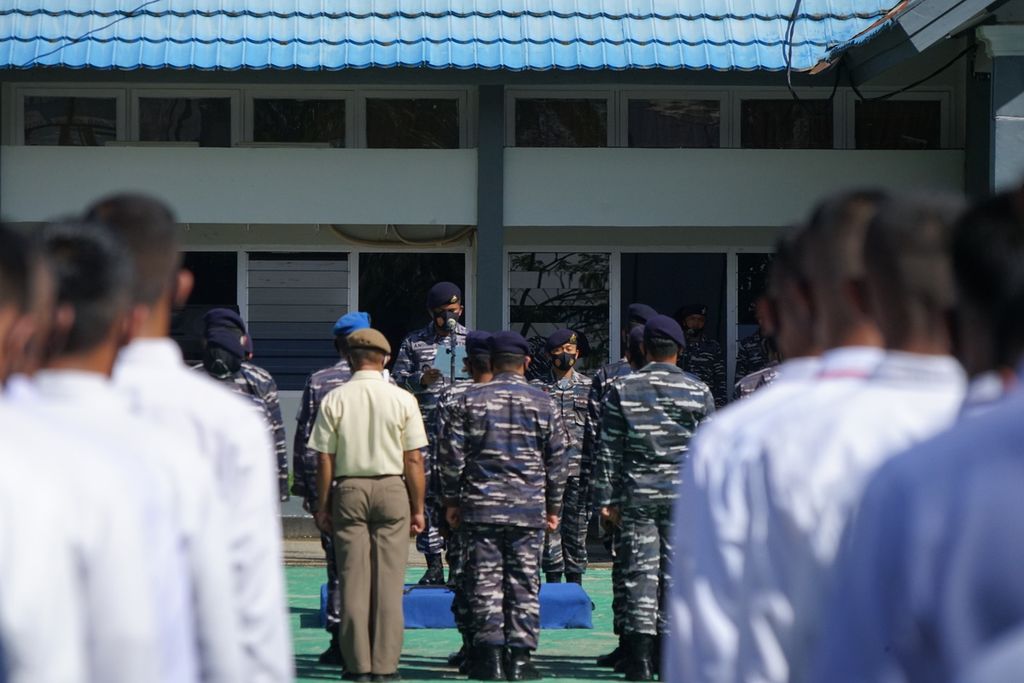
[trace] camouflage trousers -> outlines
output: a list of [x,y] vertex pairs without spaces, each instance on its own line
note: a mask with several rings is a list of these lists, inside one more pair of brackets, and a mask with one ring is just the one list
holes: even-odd
[[540,576],[539,567],[544,530],[523,527],[479,524],[466,524],[464,528],[466,541],[465,586],[471,617],[471,629],[475,644],[537,649],[540,626]]
[[464,635],[470,632],[472,614],[471,613],[465,586],[465,558],[467,546],[464,527],[457,530],[452,530],[447,539],[447,552],[446,556],[450,572],[450,583],[453,594],[451,609],[457,629]]
[[642,634],[655,635],[667,631],[666,598],[669,592],[671,550],[671,504],[624,508],[622,512],[618,550],[623,556],[623,585],[625,602],[622,623],[622,634]]
[[337,566],[332,535],[321,533],[321,544],[325,554],[327,575],[326,631],[336,631],[340,622],[341,608],[341,595],[339,588]]
[[612,600],[613,632],[617,635],[622,635],[623,631],[625,608],[626,602],[624,553],[621,547],[622,536],[619,528],[614,528],[610,533],[611,539],[612,561],[611,579],[612,583]]
[[443,553],[445,548],[445,541],[440,532],[442,521],[444,517],[444,508],[440,505],[439,486],[439,481],[430,448],[426,448],[421,450],[424,465],[426,485],[425,506],[425,515],[426,527],[423,532],[417,535],[415,544],[417,551],[425,555],[439,555]]
[[545,573],[560,572],[583,574],[586,570],[588,558],[586,544],[590,511],[589,504],[589,494],[585,489],[579,476],[569,476],[567,481],[563,497],[560,526],[555,532],[546,533],[544,541],[542,560],[542,569]]

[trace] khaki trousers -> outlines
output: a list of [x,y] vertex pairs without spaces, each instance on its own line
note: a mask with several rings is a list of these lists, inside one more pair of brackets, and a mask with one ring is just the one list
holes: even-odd
[[342,608],[339,629],[340,644],[347,670],[356,674],[391,674],[397,671],[403,640],[404,623],[402,603],[409,542],[410,506],[404,480],[397,475],[372,478],[340,478],[332,493],[332,513],[334,528],[334,540]]

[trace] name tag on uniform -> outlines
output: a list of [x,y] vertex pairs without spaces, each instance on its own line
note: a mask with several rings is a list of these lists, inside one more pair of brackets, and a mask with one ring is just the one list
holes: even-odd
[[[437,347],[437,352],[434,359],[433,367],[442,373],[443,376],[448,377],[451,371],[452,349],[447,345]],[[465,345],[459,345],[454,348],[454,367],[456,379],[466,379],[469,377],[464,371],[464,362],[467,355]]]

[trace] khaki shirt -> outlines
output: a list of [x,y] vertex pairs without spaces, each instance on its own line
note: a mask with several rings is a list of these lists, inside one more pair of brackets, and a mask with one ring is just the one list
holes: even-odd
[[388,383],[379,373],[370,371],[357,371],[349,381],[327,394],[323,401],[308,443],[309,448],[319,452],[334,454],[334,477],[362,477],[403,474],[404,469],[404,452],[426,447],[428,442],[417,401],[411,394]]

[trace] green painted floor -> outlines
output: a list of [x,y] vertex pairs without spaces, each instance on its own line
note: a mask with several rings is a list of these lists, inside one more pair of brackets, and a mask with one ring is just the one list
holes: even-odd
[[[546,630],[542,632],[539,647],[534,659],[548,681],[585,681],[623,679],[607,669],[598,669],[593,663],[595,657],[611,650],[615,644],[611,621],[611,596],[610,569],[593,569],[585,575],[584,587],[596,606],[593,617],[594,630]],[[287,567],[286,571],[296,660],[297,680],[309,682],[340,679],[340,670],[317,664],[317,656],[327,646],[328,636],[319,626],[319,591],[324,575],[323,568],[301,567]],[[458,648],[461,642],[457,631],[452,630],[406,630],[400,673],[405,680],[436,681],[466,679],[444,665],[447,655]],[[422,573],[422,568],[410,569],[407,580],[413,583]]]

